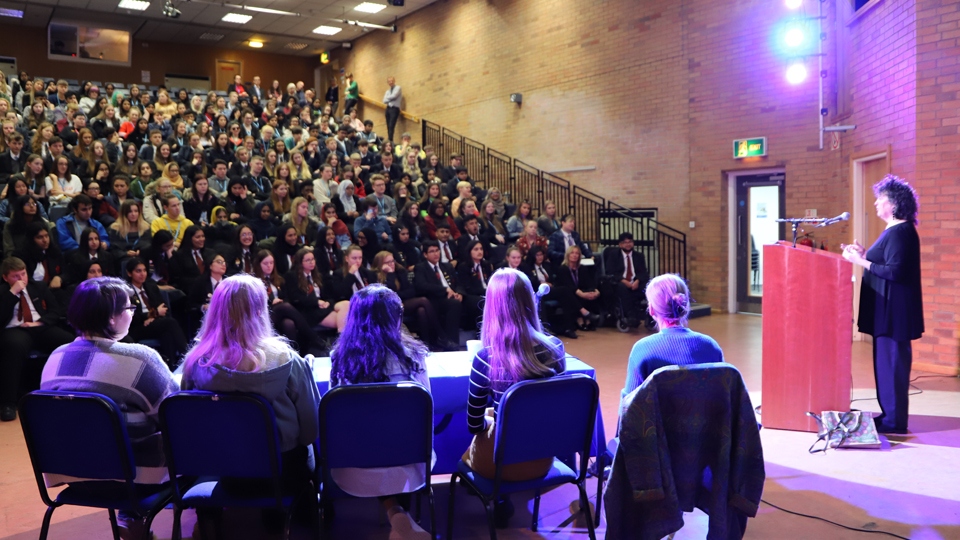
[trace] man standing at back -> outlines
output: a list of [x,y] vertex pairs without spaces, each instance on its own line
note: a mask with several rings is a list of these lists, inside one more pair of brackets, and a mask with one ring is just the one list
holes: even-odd
[[387,80],[388,88],[384,96],[384,103],[386,107],[386,119],[388,134],[388,139],[393,142],[395,127],[399,117],[402,97],[401,87],[395,83],[395,78],[391,76]]

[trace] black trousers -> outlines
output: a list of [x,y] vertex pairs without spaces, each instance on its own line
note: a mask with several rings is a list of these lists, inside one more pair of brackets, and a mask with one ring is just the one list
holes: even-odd
[[404,313],[404,317],[410,317],[416,320],[416,328],[421,340],[430,345],[436,345],[438,342],[438,335],[440,328],[440,323],[438,319],[433,305],[424,297],[414,297],[403,300]]
[[351,110],[357,106],[358,100],[354,99],[347,99],[345,102],[344,112],[345,114],[349,114],[350,110]]
[[157,352],[161,354],[167,364],[173,369],[179,364],[188,347],[187,339],[182,329],[177,321],[170,316],[156,318],[149,325],[137,327],[131,327],[125,341],[133,343],[137,343],[146,340],[156,340],[160,342]]
[[612,302],[618,302],[623,318],[634,319],[639,320],[643,318],[643,303],[645,299],[643,284],[635,290],[628,288],[622,281],[618,281],[612,289],[613,296],[601,294],[606,297]]
[[388,139],[393,143],[395,127],[399,118],[400,114],[400,109],[397,107],[388,106],[385,113],[387,126],[388,135]]
[[873,357],[878,401],[882,411],[881,415],[875,419],[878,429],[906,430],[908,421],[909,397],[909,384],[912,361],[912,347],[910,341],[897,341],[889,337],[874,337],[873,344]]
[[19,327],[8,328],[0,331],[0,383],[0,405],[15,405],[24,367],[32,350],[37,350],[48,354],[58,347],[74,340],[74,335],[56,326],[41,325],[36,327],[25,328]]
[[461,317],[463,306],[461,302],[444,296],[445,297],[433,297],[429,299],[439,320],[442,321],[441,325],[444,336],[447,340],[455,343],[459,343],[459,332]]

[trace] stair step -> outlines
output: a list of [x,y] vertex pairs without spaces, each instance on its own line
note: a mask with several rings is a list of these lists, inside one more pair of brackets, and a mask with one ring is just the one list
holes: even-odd
[[695,303],[691,305],[691,310],[689,316],[690,319],[708,316],[712,314],[712,309],[710,305],[706,304]]

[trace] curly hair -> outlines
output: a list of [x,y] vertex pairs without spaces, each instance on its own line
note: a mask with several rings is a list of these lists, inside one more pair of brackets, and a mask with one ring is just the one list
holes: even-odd
[[908,221],[915,225],[919,225],[918,216],[919,207],[918,196],[915,189],[906,181],[892,174],[888,174],[873,186],[874,196],[879,197],[884,194],[893,205],[893,218]]

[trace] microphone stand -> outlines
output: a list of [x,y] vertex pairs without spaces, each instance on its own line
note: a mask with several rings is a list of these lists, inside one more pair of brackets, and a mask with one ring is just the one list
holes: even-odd
[[796,248],[797,238],[797,228],[799,223],[815,223],[819,224],[825,222],[827,218],[786,218],[784,219],[776,219],[775,222],[782,223],[788,223],[792,224],[793,247]]

